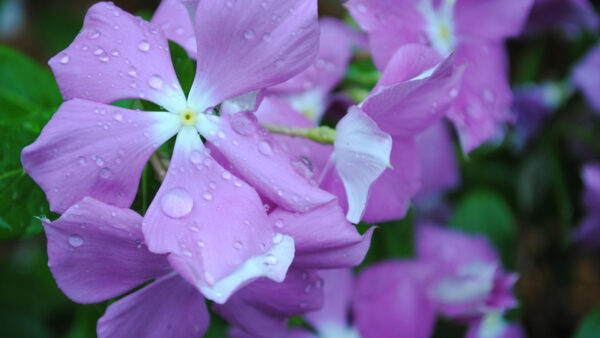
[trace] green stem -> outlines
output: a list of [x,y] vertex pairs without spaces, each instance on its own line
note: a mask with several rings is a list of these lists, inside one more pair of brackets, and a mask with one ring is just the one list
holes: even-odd
[[319,143],[326,144],[334,144],[337,132],[335,129],[327,126],[323,126],[311,128],[304,128],[289,126],[269,124],[263,124],[264,127],[272,133],[286,135],[294,137],[301,137],[309,139]]
[[16,169],[0,174],[0,180],[3,180],[20,174],[24,173],[23,169],[19,168],[20,169]]

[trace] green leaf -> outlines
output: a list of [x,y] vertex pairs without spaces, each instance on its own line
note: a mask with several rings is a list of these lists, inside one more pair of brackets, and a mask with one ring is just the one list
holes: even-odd
[[597,338],[600,334],[600,308],[597,308],[586,316],[579,326],[573,338]]
[[500,252],[504,265],[508,267],[512,267],[514,260],[514,252],[516,236],[516,220],[510,207],[504,199],[500,195],[493,191],[487,190],[476,190],[469,193],[458,202],[456,206],[450,222],[452,228],[469,233],[485,235]]
[[62,100],[59,90],[48,68],[37,64],[26,56],[5,46],[0,45],[0,104],[0,239],[12,238],[31,235],[41,232],[42,228],[40,222],[36,217],[46,216],[50,214],[44,194],[38,186],[25,174],[20,161],[20,155],[23,148],[34,141],[44,126],[58,107]]
[[172,41],[169,41],[169,47],[174,68],[180,84],[183,90],[186,95],[188,94],[191,88],[195,75],[195,71],[196,65],[195,61],[190,58],[185,49],[178,44]]

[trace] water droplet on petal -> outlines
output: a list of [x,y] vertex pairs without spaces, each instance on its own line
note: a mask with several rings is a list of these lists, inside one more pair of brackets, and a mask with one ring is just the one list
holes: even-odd
[[275,226],[278,228],[283,228],[284,224],[284,223],[283,219],[280,218],[275,221]]
[[254,39],[255,35],[255,32],[251,29],[249,29],[245,31],[244,36],[247,40],[251,40]]
[[243,247],[243,246],[242,242],[238,240],[233,243],[233,247],[237,250],[241,250]]
[[260,141],[258,145],[258,149],[263,155],[268,156],[272,154],[272,148],[269,142],[270,141],[262,140],[264,141]]
[[307,284],[305,287],[304,292],[306,293],[310,293],[312,289],[312,285],[311,284]]
[[272,41],[272,37],[271,34],[267,33],[266,32],[263,36],[263,41],[267,42],[268,43]]
[[159,90],[161,90],[163,86],[163,82],[162,78],[158,75],[153,75],[149,78],[148,82],[149,86],[154,89]]
[[62,64],[67,64],[70,60],[69,56],[68,55],[64,55],[60,58],[59,62]]
[[149,50],[150,49],[150,45],[148,41],[144,40],[142,40],[138,45],[138,49],[145,52]]
[[213,275],[209,272],[205,272],[204,275],[204,277],[206,281],[209,285],[214,285],[215,281],[215,279]]
[[111,173],[110,169],[108,168],[102,168],[100,172],[100,177],[106,179],[110,177]]
[[206,191],[203,195],[203,198],[208,201],[211,200],[213,199],[211,198],[213,198],[211,194],[207,192]]
[[190,161],[191,162],[196,165],[200,164],[203,158],[203,156],[201,152],[197,150],[195,150],[191,152],[189,157]]
[[81,166],[86,165],[86,161],[85,157],[81,156],[80,158],[79,156],[79,162]]
[[232,176],[230,172],[228,171],[224,171],[221,176],[222,178],[226,180],[230,180]]
[[264,262],[267,265],[274,265],[278,263],[278,258],[275,256],[271,254],[270,254],[266,256],[265,255]]
[[76,234],[71,234],[68,239],[68,243],[73,247],[80,247],[84,242],[83,238],[80,235]]
[[448,93],[451,98],[453,98],[457,97],[458,93],[458,89],[454,88],[451,88]]
[[247,114],[243,113],[238,113],[232,116],[230,123],[232,128],[235,132],[241,135],[249,135],[254,133],[257,129],[256,124],[250,118]]
[[164,195],[161,200],[161,207],[164,213],[171,217],[175,218],[179,218],[183,217],[187,215],[191,212],[194,203],[192,198],[189,193],[185,190],[181,188],[174,188]]
[[307,157],[301,156],[296,160],[291,163],[294,170],[301,176],[306,178],[310,178],[312,177],[314,173],[314,169],[312,163]]
[[87,35],[88,38],[92,40],[97,39],[102,34],[98,31],[94,30],[91,30]]

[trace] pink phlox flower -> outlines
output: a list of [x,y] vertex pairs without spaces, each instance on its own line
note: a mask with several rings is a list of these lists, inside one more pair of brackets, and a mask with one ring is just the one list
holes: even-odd
[[468,65],[462,83],[446,93],[457,98],[448,115],[458,129],[463,149],[467,152],[495,137],[501,132],[497,125],[511,120],[509,109],[512,98],[507,77],[507,61],[502,43],[504,39],[517,36],[524,24],[534,0],[492,0],[488,1],[468,0],[425,0],[421,1],[407,0],[398,1],[382,0],[367,1],[359,0],[350,0],[346,4],[352,16],[368,34],[371,52],[378,69],[383,70],[399,47],[413,43],[431,46],[443,57],[454,51],[456,65]]
[[[318,33],[316,2],[309,0],[293,0],[227,4],[216,0],[208,0],[190,5],[194,12],[194,29],[198,50],[196,76],[187,99],[177,81],[170,58],[167,40],[159,27],[123,11],[111,3],[98,3],[89,9],[81,32],[67,49],[51,59],[49,63],[66,100],[33,144],[24,149],[22,159],[25,169],[46,193],[53,211],[62,212],[82,198],[88,196],[119,207],[129,207],[135,197],[140,176],[145,163],[161,144],[176,135],[175,149],[165,179],[144,217],[143,228],[146,243],[153,253],[170,253],[169,260],[174,269],[211,299],[223,303],[234,290],[263,275],[282,281],[294,254],[293,240],[288,236],[276,244],[272,240],[277,234],[269,225],[260,195],[289,210],[305,212],[333,200],[334,196],[316,187],[294,170],[293,162],[266,130],[244,114],[216,116],[213,109],[224,101],[241,97],[257,99],[261,89],[283,82],[309,66],[317,55]],[[164,107],[166,111],[142,112],[106,105],[119,99],[146,99]],[[219,165],[201,141],[200,134],[234,165],[244,180],[240,179]]]

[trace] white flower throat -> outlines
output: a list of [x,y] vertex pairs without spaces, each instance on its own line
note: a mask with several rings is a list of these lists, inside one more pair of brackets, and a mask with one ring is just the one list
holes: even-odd
[[456,0],[441,0],[439,5],[436,9],[434,5],[434,0],[424,0],[418,4],[419,11],[423,14],[426,21],[426,29],[431,46],[439,52],[442,56],[446,57],[454,50],[456,43],[455,29],[453,17]]

